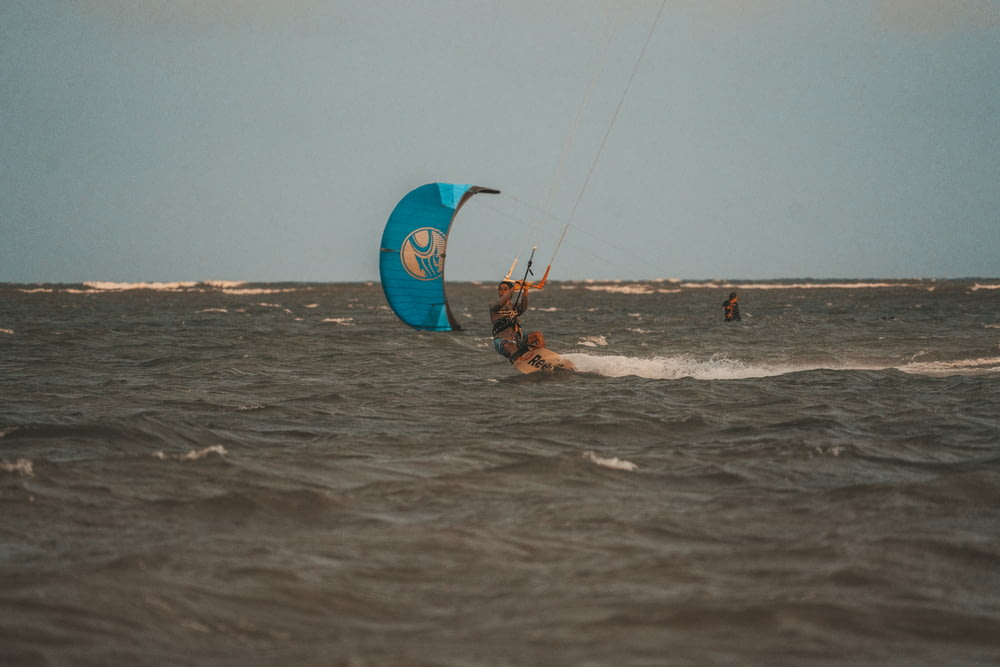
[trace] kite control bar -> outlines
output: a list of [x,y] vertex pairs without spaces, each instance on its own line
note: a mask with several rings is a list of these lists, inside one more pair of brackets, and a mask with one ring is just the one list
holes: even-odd
[[551,263],[546,269],[541,280],[535,283],[528,281],[528,275],[534,275],[531,269],[533,261],[533,257],[537,246],[533,246],[524,277],[522,280],[512,280],[511,276],[519,259],[514,260],[503,280],[514,283],[514,289],[520,292],[529,289],[543,289],[551,268]]

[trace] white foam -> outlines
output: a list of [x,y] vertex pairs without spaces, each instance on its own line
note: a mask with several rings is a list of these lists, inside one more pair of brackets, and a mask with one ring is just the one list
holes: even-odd
[[0,470],[13,473],[18,473],[27,476],[33,476],[33,464],[29,459],[19,458],[11,464],[4,460],[0,460]]
[[906,373],[937,376],[960,375],[980,375],[1000,373],[1000,356],[991,358],[983,358],[947,361],[915,362],[898,367],[898,370]]
[[644,284],[616,285],[617,284],[607,284],[603,285],[588,285],[584,288],[591,291],[599,291],[618,294],[627,294],[646,295],[653,294],[657,291],[648,285]]
[[591,451],[587,451],[583,453],[583,457],[593,463],[600,466],[618,470],[633,471],[637,469],[637,465],[629,461],[620,459],[616,457],[608,458],[604,458],[597,455]]
[[176,291],[189,289],[198,285],[198,282],[143,282],[127,283],[100,281],[88,281],[83,284],[90,289],[101,291],[121,291],[143,289],[158,291]]
[[239,287],[246,284],[244,281],[230,281],[212,280],[203,281],[203,284],[224,289],[231,289]]
[[573,362],[578,371],[593,373],[609,377],[620,377],[633,376],[649,379],[672,379],[691,378],[699,380],[733,380],[779,376],[791,373],[821,370],[859,371],[896,370],[911,374],[935,376],[1000,374],[1000,357],[928,362],[915,362],[898,365],[883,365],[866,362],[843,361],[838,363],[822,365],[812,364],[756,364],[719,356],[706,359],[696,359],[684,356],[643,358],[622,356],[603,356],[580,353],[566,353],[562,355]]
[[595,373],[609,377],[635,376],[650,379],[677,379],[689,377],[704,380],[720,380],[753,378],[774,376],[807,369],[781,366],[758,366],[724,358],[716,358],[705,360],[698,360],[687,357],[658,357],[644,358],[621,356],[600,356],[577,353],[567,353],[563,355],[574,363],[579,371]]
[[603,347],[608,346],[608,342],[605,336],[601,335],[596,336],[589,336],[582,339],[577,342],[578,345],[590,347]]
[[[242,287],[247,283],[236,281],[223,281],[214,280],[210,281],[145,282],[123,282],[91,281],[83,283],[90,292],[118,292],[132,290],[146,290],[164,292],[219,292],[232,295],[262,295],[286,293],[300,291],[299,287],[273,288],[254,288]],[[86,293],[81,290],[69,288],[61,291],[68,293]]]
[[171,459],[181,461],[190,461],[202,459],[212,455],[226,456],[228,453],[222,445],[213,445],[199,450],[191,450],[185,454],[181,454],[169,456],[160,451],[153,454],[154,457],[163,460]]
[[299,291],[299,288],[224,288],[219,290],[226,294],[235,295],[263,295],[287,293]]
[[354,318],[348,317],[346,318],[324,318],[321,322],[333,323],[345,326],[355,326]]

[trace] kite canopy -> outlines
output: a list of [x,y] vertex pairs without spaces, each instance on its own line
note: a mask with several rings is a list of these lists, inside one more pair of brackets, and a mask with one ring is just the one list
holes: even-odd
[[414,189],[399,201],[386,223],[380,246],[380,274],[382,287],[391,308],[402,321],[417,329],[437,331],[461,330],[449,307],[444,288],[444,272],[447,240],[452,222],[463,204],[472,196],[479,193],[499,194],[498,190],[463,184],[431,183]]

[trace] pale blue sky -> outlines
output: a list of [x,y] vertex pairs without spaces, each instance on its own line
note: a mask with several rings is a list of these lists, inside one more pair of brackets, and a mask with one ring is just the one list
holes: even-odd
[[570,225],[553,267],[552,279],[691,279],[999,277],[1000,266],[1000,1],[985,0],[666,0],[657,23],[662,0],[367,0],[360,2],[309,0],[5,0],[0,15],[0,282],[237,280],[343,281],[378,280],[378,245],[384,223],[397,200],[414,187],[437,180],[499,188],[503,195],[478,195],[461,213],[451,236],[446,278],[494,280],[537,243],[539,264],[547,262],[566,223]]

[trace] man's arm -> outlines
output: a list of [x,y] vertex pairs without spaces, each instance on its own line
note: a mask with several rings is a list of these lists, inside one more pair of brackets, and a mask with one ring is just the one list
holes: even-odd
[[527,309],[528,305],[528,291],[526,288],[521,295],[521,299],[518,305],[517,310],[518,314],[522,314]]

